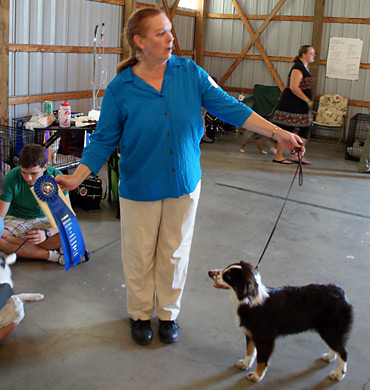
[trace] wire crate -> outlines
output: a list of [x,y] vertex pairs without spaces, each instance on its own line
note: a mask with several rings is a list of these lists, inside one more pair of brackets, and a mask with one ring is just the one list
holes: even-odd
[[0,149],[1,171],[4,175],[11,169],[18,165],[19,165],[19,153],[22,148],[24,144],[35,143],[36,141],[35,137],[36,135],[34,131],[23,129],[17,129],[13,127],[4,125],[0,125]]
[[1,154],[2,173],[6,174],[11,169],[19,164],[19,153],[23,146],[27,144],[34,143],[44,146],[46,150],[48,164],[63,171],[74,168],[79,164],[82,151],[84,146],[85,128],[60,128],[57,126],[47,128],[27,129],[23,128],[30,117],[13,118],[13,126],[0,126]]
[[361,157],[364,144],[367,137],[368,131],[370,131],[370,114],[359,113],[351,118],[350,122],[348,135],[346,143],[345,159],[359,161]]

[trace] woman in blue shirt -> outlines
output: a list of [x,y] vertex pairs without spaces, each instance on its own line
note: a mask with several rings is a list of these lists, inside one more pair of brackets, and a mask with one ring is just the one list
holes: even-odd
[[121,213],[122,256],[127,289],[127,308],[130,318],[133,339],[139,344],[146,345],[152,341],[151,317],[155,309],[159,319],[159,339],[167,344],[177,341],[179,329],[176,320],[180,310],[180,303],[185,282],[201,180],[200,153],[200,141],[203,135],[202,107],[222,120],[237,126],[248,129],[282,142],[290,150],[299,148],[300,138],[273,125],[256,114],[249,108],[224,92],[204,70],[188,59],[172,56],[172,24],[162,10],[154,8],[144,8],[135,12],[130,18],[126,26],[125,35],[131,49],[131,56],[118,65],[117,75],[108,86],[105,93],[98,125],[83,153],[81,163],[72,176],[56,177],[61,187],[66,190],[74,189],[92,172],[96,174],[116,147],[120,146],[120,180],[119,189]]

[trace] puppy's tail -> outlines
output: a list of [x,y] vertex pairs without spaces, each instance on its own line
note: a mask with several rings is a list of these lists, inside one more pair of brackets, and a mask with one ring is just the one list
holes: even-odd
[[32,301],[39,301],[43,299],[44,297],[44,295],[39,293],[23,293],[15,295],[23,302]]

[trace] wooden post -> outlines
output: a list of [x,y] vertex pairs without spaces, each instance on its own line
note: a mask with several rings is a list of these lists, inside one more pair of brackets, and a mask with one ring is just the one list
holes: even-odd
[[136,10],[136,0],[125,0],[124,19],[124,23],[125,27],[129,18]]
[[[129,18],[136,10],[136,0],[125,0],[124,17],[124,25],[122,31],[123,32]],[[130,48],[127,43],[125,38],[123,34],[123,36],[122,46],[123,52],[121,58],[127,58],[130,54]]]
[[7,125],[9,124],[9,107],[8,103],[9,87],[9,4],[9,0],[1,0],[0,11],[1,9],[0,18],[0,67],[1,71],[0,76],[0,124]]
[[199,66],[203,65],[204,41],[205,24],[206,18],[206,0],[197,0],[197,12],[196,21],[195,38],[195,42],[194,46],[195,52],[194,60]]
[[325,0],[315,0],[314,19],[311,45],[314,47],[316,54],[315,62],[309,65],[310,72],[314,78],[314,82],[312,88],[312,100],[315,101],[316,94],[317,90],[317,86],[319,70],[319,65],[321,49],[321,45],[323,25],[324,11],[324,6]]

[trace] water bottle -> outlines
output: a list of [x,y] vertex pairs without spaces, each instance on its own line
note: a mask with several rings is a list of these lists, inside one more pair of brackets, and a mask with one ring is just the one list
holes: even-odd
[[64,101],[66,102],[62,103],[60,107],[58,112],[59,122],[59,126],[62,127],[70,127],[71,121],[71,108],[68,102]]

